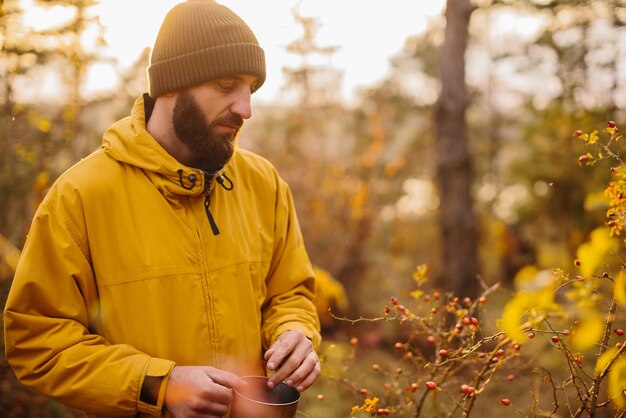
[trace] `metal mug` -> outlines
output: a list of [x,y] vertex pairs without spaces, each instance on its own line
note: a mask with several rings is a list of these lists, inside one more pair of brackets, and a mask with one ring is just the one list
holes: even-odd
[[282,382],[270,390],[267,385],[268,378],[264,376],[245,376],[241,378],[249,384],[244,388],[235,389],[229,416],[231,418],[291,418],[295,417],[300,394],[297,390]]

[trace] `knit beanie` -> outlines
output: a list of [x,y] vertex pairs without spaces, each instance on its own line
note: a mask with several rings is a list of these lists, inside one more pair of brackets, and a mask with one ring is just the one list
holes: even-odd
[[149,94],[154,98],[167,93],[201,84],[216,78],[237,75],[249,74],[257,76],[256,90],[264,83],[266,77],[265,58],[264,53],[252,31],[245,22],[230,9],[211,0],[189,0],[175,6],[168,13],[164,19],[151,54],[148,70]]

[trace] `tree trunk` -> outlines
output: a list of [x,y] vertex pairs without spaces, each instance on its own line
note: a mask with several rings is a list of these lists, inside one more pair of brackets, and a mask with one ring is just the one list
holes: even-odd
[[441,67],[441,91],[435,110],[436,142],[436,158],[440,198],[440,226],[442,237],[442,264],[446,269],[441,273],[440,284],[458,296],[476,296],[479,288],[477,278],[478,271],[477,222],[470,191],[472,184],[472,167],[465,129],[465,115],[468,102],[468,97],[465,82],[465,53],[468,41],[468,27],[471,14],[474,9],[469,0],[448,0],[445,13],[446,21],[445,39],[442,52]]

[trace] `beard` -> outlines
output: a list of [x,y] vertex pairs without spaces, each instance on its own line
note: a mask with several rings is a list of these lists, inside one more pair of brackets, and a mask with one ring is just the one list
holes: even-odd
[[[180,92],[176,99],[172,119],[174,131],[180,140],[194,156],[192,166],[203,170],[209,173],[217,172],[228,162],[234,153],[236,138],[243,121],[243,117],[230,112],[225,116],[217,118],[209,123],[194,97],[186,90]],[[216,125],[234,126],[238,128],[231,134],[220,134],[213,131]]]

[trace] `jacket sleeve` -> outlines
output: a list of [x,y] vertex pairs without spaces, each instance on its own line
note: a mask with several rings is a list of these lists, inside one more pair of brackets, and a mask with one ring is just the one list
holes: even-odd
[[266,301],[262,308],[263,321],[262,330],[265,348],[267,348],[284,332],[297,329],[302,331],[313,343],[317,350],[321,341],[319,319],[313,301],[315,294],[315,287],[313,270],[306,250],[295,210],[293,199],[289,187],[279,178],[279,187],[277,193],[275,235],[275,243],[271,267],[266,281],[267,287]]
[[20,382],[50,397],[70,406],[94,413],[117,415],[135,415],[138,411],[158,416],[162,413],[164,390],[160,390],[156,406],[140,400],[144,376],[162,377],[165,383],[174,363],[165,359],[152,358],[129,345],[113,345],[93,330],[99,316],[98,290],[90,261],[89,249],[85,232],[81,230],[79,218],[57,209],[53,199],[47,199],[37,211],[10,290],[4,312],[5,353],[8,361]]

